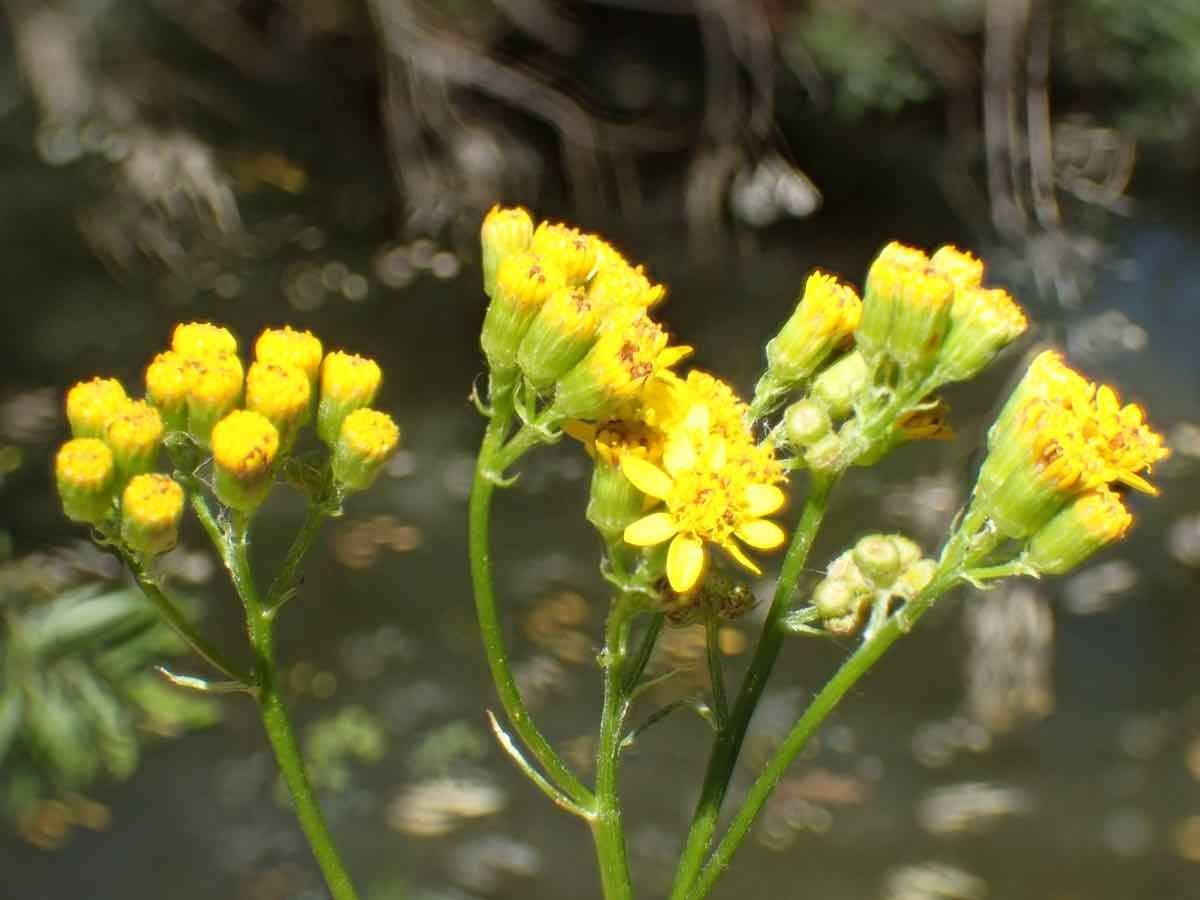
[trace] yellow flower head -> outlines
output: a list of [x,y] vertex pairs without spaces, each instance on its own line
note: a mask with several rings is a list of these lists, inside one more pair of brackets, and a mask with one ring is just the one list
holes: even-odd
[[205,322],[194,322],[178,324],[173,332],[171,349],[184,356],[190,358],[233,355],[237,354],[237,340],[226,328]]
[[530,250],[548,265],[560,271],[569,285],[583,285],[591,276],[596,264],[596,250],[592,237],[564,224],[541,222],[534,231]]
[[58,451],[55,461],[56,483],[65,513],[72,521],[96,523],[104,519],[110,508],[115,482],[115,465],[111,451],[100,439],[87,437],[69,440]]
[[952,246],[947,245],[938,249],[933,255],[930,261],[934,270],[952,283],[956,291],[981,287],[984,273],[983,263],[968,252],[962,251]]
[[481,240],[485,293],[491,298],[494,293],[497,269],[506,257],[528,250],[533,235],[533,224],[529,213],[521,208],[504,208],[494,205],[485,218],[481,227]]
[[812,374],[835,349],[847,341],[858,325],[862,311],[862,303],[852,287],[841,283],[831,275],[816,270],[807,280],[803,294],[793,313],[780,331],[767,345],[768,378],[781,387],[789,387]]
[[188,379],[184,357],[173,351],[166,351],[156,355],[152,362],[148,365],[145,374],[147,394],[150,400],[163,416],[166,425],[172,430],[180,430],[186,427],[186,404],[188,393]]
[[332,446],[337,440],[343,420],[351,411],[371,405],[378,393],[382,380],[382,371],[374,360],[362,356],[336,351],[326,355],[321,372],[321,392],[318,413],[317,431],[321,440]]
[[717,544],[751,572],[761,572],[745,554],[735,539],[755,549],[768,550],[779,548],[785,537],[782,528],[763,517],[777,511],[784,503],[784,493],[775,484],[759,480],[752,472],[758,460],[747,460],[738,447],[712,430],[711,414],[706,406],[699,403],[690,410],[682,423],[667,436],[660,467],[632,453],[621,456],[622,473],[644,494],[664,503],[665,509],[640,518],[625,529],[624,540],[633,546],[646,547],[670,541],[667,557],[667,576],[673,591],[688,592],[698,583],[706,564],[706,543]]
[[163,474],[141,474],[130,480],[121,497],[121,536],[126,545],[136,552],[148,554],[163,553],[175,546],[184,503],[184,491],[173,479]]
[[243,368],[237,356],[229,354],[187,358],[184,369],[187,381],[188,429],[201,444],[207,445],[213,427],[219,419],[235,408],[241,400],[243,389]]
[[1118,494],[1106,487],[1102,487],[1082,494],[1052,519],[1031,538],[1024,557],[1026,563],[1041,573],[1062,574],[1074,568],[1101,548],[1123,537],[1133,520]]
[[563,287],[554,292],[537,313],[521,341],[517,355],[517,364],[528,380],[539,389],[547,388],[578,363],[592,346],[599,324],[598,310],[587,294],[580,288]]
[[337,483],[345,490],[363,490],[370,486],[385,461],[395,452],[400,436],[399,430],[391,417],[374,409],[362,408],[352,412],[344,419],[332,459],[333,474]]
[[112,452],[121,479],[151,471],[155,466],[164,431],[162,418],[156,409],[143,401],[129,401],[108,423],[105,430],[105,440]]
[[297,331],[286,325],[282,328],[264,330],[257,339],[255,346],[255,357],[258,362],[283,366],[292,366],[302,371],[308,379],[311,385],[315,388],[322,361],[323,349],[321,341],[308,331]]
[[1024,333],[1028,324],[1024,312],[1008,293],[1001,289],[987,289],[976,287],[959,287],[955,292],[950,314],[950,324],[947,336],[940,350],[937,368],[938,380],[943,382],[965,380],[972,377],[990,363],[997,353]]
[[300,368],[291,365],[270,363],[259,361],[251,364],[246,380],[246,408],[261,414],[274,424],[287,444],[295,432],[308,418],[312,391],[308,377]]
[[862,315],[856,334],[856,342],[865,355],[873,357],[886,353],[903,366],[920,372],[935,359],[948,325],[954,287],[949,279],[936,271],[922,251],[892,242],[885,247],[868,271]]
[[212,430],[212,448],[214,464],[214,487],[219,500],[231,508],[246,512],[251,511],[262,503],[270,489],[273,475],[273,467],[279,451],[280,441],[277,429],[261,414],[248,410],[235,410],[222,419]]
[[604,309],[624,305],[629,305],[647,308],[657,305],[665,296],[665,286],[651,282],[645,274],[641,266],[633,267],[618,255],[598,264],[596,271],[588,287],[589,296],[599,308]]
[[556,262],[545,260],[530,251],[509,256],[500,264],[497,274],[497,286],[500,293],[520,307],[528,309],[537,309],[557,290],[566,284],[565,276]]
[[102,437],[107,422],[123,407],[128,400],[125,390],[118,380],[97,377],[89,381],[76,383],[68,392],[66,399],[66,413],[74,437]]

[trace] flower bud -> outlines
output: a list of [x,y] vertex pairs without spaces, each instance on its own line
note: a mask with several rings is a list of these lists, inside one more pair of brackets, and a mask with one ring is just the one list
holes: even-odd
[[854,563],[862,574],[877,588],[889,588],[901,570],[901,560],[899,550],[890,536],[880,534],[866,535],[858,541],[852,551]]
[[194,322],[178,324],[173,332],[171,349],[187,358],[198,358],[212,356],[231,356],[237,353],[237,340],[226,328],[205,322]]
[[899,556],[900,565],[901,569],[906,569],[914,564],[922,558],[922,552],[920,547],[916,542],[901,534],[894,534],[888,536],[895,547]]
[[91,437],[102,438],[108,421],[129,401],[122,384],[114,379],[105,379],[97,377],[89,381],[76,383],[68,392],[66,399],[66,412],[73,436],[77,438]]
[[105,430],[105,441],[112,452],[117,472],[118,483],[123,483],[134,476],[152,471],[156,466],[164,431],[163,423],[157,409],[142,401],[129,401],[108,423]]
[[529,213],[520,207],[508,208],[493,206],[482,223],[481,236],[484,292],[490,298],[494,296],[497,272],[504,259],[529,249],[533,234],[533,224]]
[[173,351],[166,351],[156,355],[153,361],[146,367],[145,380],[148,398],[159,412],[166,430],[174,432],[187,430],[188,377],[184,357]]
[[1027,329],[1027,320],[1021,309],[1005,291],[998,289],[967,288],[956,290],[951,308],[949,329],[940,350],[936,368],[936,379],[942,383],[969,379],[988,365],[1003,348],[1018,338]]
[[219,500],[228,507],[243,512],[252,512],[264,501],[272,485],[274,464],[279,450],[279,435],[274,426],[261,414],[247,410],[235,410],[219,421],[212,431],[212,447],[214,466],[214,489]]
[[623,475],[618,461],[608,459],[597,452],[590,485],[589,499],[586,511],[586,518],[606,541],[615,541],[620,539],[626,527],[644,515],[646,510],[646,497]]
[[531,253],[525,252],[506,257],[497,269],[496,288],[486,312],[481,334],[481,345],[495,380],[503,381],[515,375],[517,354],[521,341],[543,303],[557,290],[565,285],[565,279],[560,271]]
[[868,595],[856,589],[854,585],[841,578],[832,577],[822,580],[815,588],[812,595],[812,603],[822,618],[826,629],[832,633],[840,635],[851,635],[858,627]]
[[315,394],[323,356],[322,342],[308,331],[297,331],[286,325],[279,329],[266,329],[259,336],[255,345],[255,358],[257,362],[282,366],[292,366],[302,371],[308,380],[313,394]]
[[1105,486],[1081,495],[1034,534],[1030,540],[1025,555],[1025,561],[1040,572],[1051,574],[1062,574],[1073,569],[1101,548],[1123,536],[1133,522],[1132,517],[1117,494]]
[[818,271],[809,276],[803,294],[794,311],[777,335],[768,342],[766,349],[768,366],[766,378],[783,389],[788,389],[811,375],[824,361],[833,350],[847,341],[857,327],[862,311],[862,303],[853,288],[841,283],[833,276]]
[[199,445],[207,447],[215,424],[239,405],[243,390],[243,367],[235,355],[214,355],[205,357],[188,358],[185,364],[185,372],[188,382],[188,431]]
[[937,570],[937,564],[933,559],[923,558],[906,565],[901,574],[892,587],[892,595],[906,599],[912,599],[929,584]]
[[259,413],[269,420],[279,432],[281,448],[286,452],[290,449],[300,428],[309,420],[311,412],[311,387],[308,379],[302,370],[294,366],[260,362],[251,364],[246,380],[246,408]]
[[140,474],[130,480],[121,497],[121,540],[134,552],[149,555],[157,555],[172,549],[177,542],[184,501],[184,491],[173,479],[163,474]]
[[587,294],[581,289],[563,287],[553,293],[535,316],[519,347],[517,362],[523,374],[536,388],[543,389],[549,387],[582,359],[594,342],[599,323],[597,312]]
[[888,245],[872,265],[868,273],[862,321],[855,337],[865,356],[875,357],[885,353],[906,369],[911,376],[924,374],[936,358],[948,327],[954,289],[949,279],[935,271],[921,251],[894,243]]
[[116,473],[112,453],[102,441],[96,438],[86,437],[69,440],[58,451],[55,462],[56,483],[65,515],[73,521],[94,524],[103,521],[111,510],[115,491]]
[[331,447],[337,442],[343,422],[351,412],[370,405],[378,393],[382,379],[382,372],[375,360],[335,350],[326,356],[321,370],[321,392],[317,418],[317,432],[320,439]]
[[840,462],[845,446],[838,434],[834,432],[830,432],[806,448],[804,455],[805,464],[814,471],[829,471],[835,468]]
[[868,364],[862,353],[856,350],[844,355],[821,372],[812,383],[810,398],[825,407],[832,419],[842,419],[851,412],[858,397],[862,395],[868,384],[871,372]]
[[951,282],[956,291],[981,288],[984,272],[983,263],[968,252],[962,251],[950,245],[946,245],[939,248],[930,259],[933,270]]
[[591,276],[596,265],[597,255],[592,236],[580,233],[577,229],[562,224],[541,222],[534,231],[530,248],[532,253],[541,258],[545,263],[561,272],[567,284],[571,286],[582,286]]
[[801,400],[791,405],[785,412],[783,418],[784,433],[790,445],[797,448],[806,448],[831,433],[832,425],[829,415],[825,408],[811,400]]
[[627,305],[649,308],[661,302],[665,295],[665,287],[660,284],[651,284],[641,266],[633,267],[611,247],[601,254],[595,272],[588,285],[588,294],[595,307],[602,310]]
[[369,487],[374,480],[383,464],[395,452],[399,438],[399,429],[389,415],[372,409],[362,408],[349,413],[343,421],[338,440],[333,448],[332,469],[335,481],[345,491],[361,491]]

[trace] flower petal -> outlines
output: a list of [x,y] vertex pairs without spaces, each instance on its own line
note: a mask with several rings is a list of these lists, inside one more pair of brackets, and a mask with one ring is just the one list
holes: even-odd
[[623,454],[621,462],[621,468],[624,475],[637,489],[650,496],[660,499],[664,499],[669,496],[674,486],[673,481],[669,475],[657,466],[641,458],[628,454]]
[[697,460],[697,455],[693,443],[685,434],[677,432],[669,437],[663,452],[663,463],[666,471],[673,476],[695,467]]
[[736,536],[751,547],[762,550],[772,550],[777,548],[784,542],[786,537],[783,529],[774,522],[764,519],[752,519],[742,523],[735,531]]
[[728,541],[722,545],[732,558],[746,569],[757,575],[761,575],[763,571],[732,541]]
[[766,484],[749,484],[745,490],[744,497],[747,514],[754,517],[769,515],[779,510],[785,502],[785,494],[778,486]]
[[673,590],[680,593],[688,592],[698,581],[703,571],[705,562],[705,553],[702,541],[692,536],[677,534],[669,547],[667,559],[667,573],[669,582]]
[[677,526],[673,517],[665,512],[658,512],[644,517],[635,521],[626,527],[623,534],[625,542],[634,546],[645,547],[660,544],[675,535],[677,531]]

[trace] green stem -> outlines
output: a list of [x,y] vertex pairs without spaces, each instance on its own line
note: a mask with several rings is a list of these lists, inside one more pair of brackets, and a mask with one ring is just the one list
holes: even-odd
[[489,548],[491,503],[495,488],[495,481],[515,458],[504,442],[512,417],[511,396],[499,395],[493,398],[494,410],[480,449],[469,502],[469,542],[470,564],[477,614],[490,671],[509,723],[551,780],[577,805],[586,809],[592,808],[594,799],[591,793],[568,767],[537,728],[521,696],[509,664],[492,581]]
[[305,520],[292,542],[282,565],[268,590],[265,608],[274,613],[287,599],[295,585],[300,564],[314,543],[326,519],[332,511],[328,504],[318,501],[310,501]]
[[662,628],[665,616],[661,613],[653,614],[636,652],[632,658],[622,687],[624,694],[628,697],[636,689],[641,678],[644,673]]
[[199,633],[178,606],[167,597],[140,559],[130,553],[121,552],[143,593],[155,607],[165,622],[205,661],[228,678],[244,686],[252,686],[253,680],[247,673],[243,672],[218,649]]
[[944,550],[937,570],[928,586],[886,621],[877,633],[867,640],[847,659],[808,707],[755,781],[721,841],[699,875],[684,896],[690,900],[704,897],[727,866],[734,853],[747,835],[756,817],[796,756],[803,750],[807,742],[845,695],[865,675],[900,636],[909,632],[940,596],[960,581],[964,568],[970,560],[982,558],[995,544],[989,537],[978,534],[985,518],[981,511],[971,508]]
[[672,900],[683,900],[700,871],[715,829],[717,820],[748,726],[764,689],[786,633],[783,622],[813,541],[822,521],[837,476],[814,473],[809,493],[783,563],[772,601],[753,657],[725,727],[719,731],[711,753],[700,798],[697,805],[671,893]]
[[334,900],[357,900],[357,894],[329,832],[306,772],[302,756],[280,694],[274,650],[274,614],[264,604],[255,582],[248,555],[248,539],[246,522],[236,521],[227,542],[228,563],[234,582],[245,608],[250,642],[255,653],[257,674],[257,697],[263,723],[292,800],[295,812]]
[[710,615],[705,622],[705,633],[711,692],[713,704],[713,710],[719,730],[724,728],[728,718],[728,713],[724,682],[723,666],[720,657],[719,634],[719,621]]
[[597,753],[596,797],[595,812],[591,824],[605,900],[629,900],[632,896],[617,784],[619,771],[621,733],[628,702],[624,687],[624,669],[631,623],[626,596],[621,595],[614,602],[607,621],[605,646],[601,657],[604,667],[604,699]]

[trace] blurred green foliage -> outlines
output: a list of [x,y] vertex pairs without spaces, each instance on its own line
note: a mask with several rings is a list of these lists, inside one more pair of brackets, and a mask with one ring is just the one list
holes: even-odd
[[155,611],[136,590],[93,580],[43,597],[29,585],[17,561],[6,561],[0,568],[0,815],[34,841],[52,845],[65,836],[70,817],[41,815],[47,810],[78,808],[78,795],[103,776],[125,780],[137,770],[143,741],[149,736],[172,736],[216,723],[220,714],[214,702],[167,685],[152,669],[155,663],[184,652],[185,645],[160,622]]
[[361,706],[347,706],[336,713],[309,726],[305,736],[305,759],[308,765],[310,778],[315,786],[339,792],[350,786],[354,762],[372,764],[381,761],[386,753],[387,741],[383,726],[379,719]]

